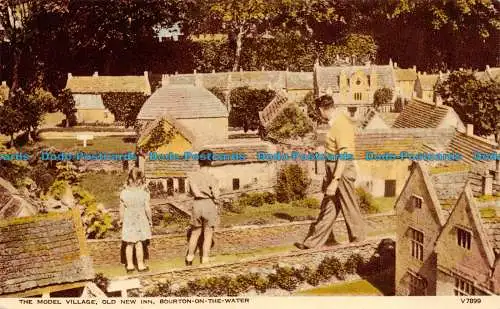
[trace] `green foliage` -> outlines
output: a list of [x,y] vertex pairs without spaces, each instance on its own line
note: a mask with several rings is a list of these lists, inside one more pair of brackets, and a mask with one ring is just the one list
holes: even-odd
[[215,87],[213,88],[207,89],[211,92],[222,102],[225,103],[225,95],[222,89]]
[[[233,51],[230,46],[229,42],[225,41],[210,41],[206,42],[197,42],[196,47],[194,55],[194,61],[195,69],[200,72],[212,72],[210,71],[223,72],[230,71],[232,67],[234,59],[233,58]],[[218,96],[221,101],[225,101]]]
[[299,278],[296,277],[297,273],[293,268],[289,267],[277,267],[276,270],[276,274],[275,276],[271,276],[272,279],[276,281],[276,285],[281,288],[288,291],[292,291],[297,288],[297,286],[300,282]]
[[229,116],[229,126],[234,127],[242,127],[245,131],[258,129],[260,121],[258,112],[263,110],[271,101],[275,96],[275,92],[271,90],[253,89],[246,87],[240,87],[231,91],[230,98],[231,110]]
[[114,115],[116,121],[124,122],[126,127],[133,127],[136,121],[137,116],[141,108],[148,98],[149,97],[141,93],[120,93],[116,92],[114,93],[106,93],[102,94],[103,103],[106,108]]
[[357,187],[359,188],[356,188],[356,193],[358,197],[359,201],[359,205],[361,210],[366,213],[375,213],[378,211],[375,205],[374,198],[372,194],[361,187]]
[[294,201],[290,204],[294,207],[310,208],[314,209],[318,209],[320,206],[320,201],[315,198],[309,197],[310,198],[306,198],[299,200]]
[[49,194],[55,198],[56,200],[60,200],[66,191],[69,187],[69,185],[67,181],[63,180],[57,180],[50,186],[49,190]]
[[393,93],[392,89],[388,88],[380,88],[375,91],[374,96],[374,101],[373,103],[375,108],[377,109],[381,106],[389,104],[391,102],[393,97]]
[[146,297],[157,297],[174,296],[172,295],[172,291],[171,289],[172,285],[170,281],[165,281],[167,282],[161,282],[156,284],[153,289],[149,290],[146,291],[143,296]]
[[4,104],[0,106],[0,133],[10,137],[10,146],[13,146],[14,140],[14,135],[19,132],[23,129],[22,123],[23,119],[23,116],[21,112],[10,104],[8,100]]
[[81,176],[78,172],[76,166],[72,163],[68,161],[62,161],[64,162],[59,162],[56,164],[57,174],[56,178],[59,180],[63,180],[68,182],[70,184],[74,184],[78,182]]
[[[320,47],[321,53],[320,59],[324,65],[334,65],[349,64],[362,65],[368,61],[372,61],[376,59],[378,46],[372,36],[363,34],[352,33],[347,35],[343,40],[336,44],[325,44]],[[346,56],[350,59],[349,63],[345,63]]]
[[93,280],[94,283],[103,291],[107,291],[107,289],[109,285],[109,278],[106,277],[102,274],[104,273],[97,273]]
[[314,122],[318,123],[322,123],[325,121],[324,120],[321,116],[316,108],[314,96],[314,93],[311,91],[305,95],[303,100],[299,104],[299,106],[306,106],[307,110],[308,117]]
[[77,121],[75,113],[76,113],[76,103],[70,90],[69,89],[65,89],[60,92],[58,96],[57,95],[56,110],[61,112],[66,116],[65,125],[67,127],[75,125]]
[[111,215],[103,208],[101,204],[97,204],[95,197],[88,191],[79,187],[73,187],[73,194],[76,199],[78,204],[80,205],[82,220],[85,230],[87,238],[92,239],[96,239],[103,238],[108,230],[113,229],[113,221]]
[[319,265],[317,271],[319,276],[323,279],[327,280],[334,276],[340,280],[343,280],[345,277],[345,271],[344,267],[337,257],[326,257]]
[[313,127],[311,122],[308,118],[295,104],[284,109],[273,121],[268,129],[268,133],[273,136],[277,138],[286,139],[292,138],[303,137],[308,133],[312,131]]
[[306,196],[306,192],[310,182],[308,175],[306,170],[302,169],[299,165],[295,164],[289,164],[284,167],[279,171],[277,184],[276,189],[277,201],[282,202],[289,202],[302,199]]
[[351,274],[357,273],[363,265],[364,261],[363,257],[360,254],[356,253],[357,254],[352,254],[347,260],[344,266],[346,273]]
[[436,85],[436,91],[441,97],[447,105],[451,106],[457,113],[464,123],[474,125],[474,133],[478,135],[487,136],[494,133],[498,142],[500,135],[500,83],[496,82],[486,82],[478,80],[471,72],[463,71],[456,71],[451,73],[445,81]]
[[163,145],[168,144],[175,136],[178,132],[176,128],[172,125],[167,131],[166,126],[166,119],[161,119],[158,123],[155,128],[153,128],[146,140],[140,142],[138,146],[142,151],[146,152],[155,150],[159,147]]

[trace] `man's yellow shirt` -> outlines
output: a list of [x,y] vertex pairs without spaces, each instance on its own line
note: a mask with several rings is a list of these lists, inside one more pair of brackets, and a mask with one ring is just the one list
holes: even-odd
[[355,137],[355,132],[354,125],[350,119],[343,113],[341,112],[334,120],[330,128],[326,137],[326,144],[325,148],[326,152],[331,154],[348,153],[354,154],[355,145],[354,141]]

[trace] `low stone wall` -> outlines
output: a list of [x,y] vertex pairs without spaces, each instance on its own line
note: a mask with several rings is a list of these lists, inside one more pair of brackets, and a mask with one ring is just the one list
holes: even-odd
[[[235,276],[239,274],[247,274],[252,271],[259,272],[271,270],[278,263],[292,266],[296,265],[305,266],[315,269],[325,257],[335,256],[343,263],[353,254],[360,254],[365,260],[369,260],[375,253],[382,238],[378,237],[359,243],[352,243],[334,246],[324,249],[296,251],[286,253],[243,259],[237,262],[204,265],[175,269],[163,272],[154,272],[129,276],[126,278],[139,278],[141,282],[141,292],[151,289],[159,283],[168,280],[179,285],[183,285],[188,281],[200,278],[226,275]],[[386,266],[391,268],[391,265]]]
[[[241,253],[266,248],[291,245],[295,242],[303,240],[308,231],[312,221],[303,221],[290,223],[256,226],[245,226],[223,229],[216,231],[215,240],[215,245],[212,251],[212,255]],[[186,234],[173,234],[169,235],[163,235],[153,236],[149,246],[149,255],[152,260],[173,258],[185,255],[187,241]],[[87,243],[94,262],[94,266],[113,265],[120,264],[121,257],[120,252],[122,242],[118,239],[111,239],[109,240],[88,240]],[[366,217],[367,231],[369,236],[385,233],[391,233],[395,228],[395,214],[377,214]],[[338,219],[334,226],[334,232],[337,237],[347,237],[346,227],[343,219]]]

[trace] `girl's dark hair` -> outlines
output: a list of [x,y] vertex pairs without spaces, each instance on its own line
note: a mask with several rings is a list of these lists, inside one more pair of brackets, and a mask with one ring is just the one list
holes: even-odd
[[139,168],[135,167],[133,167],[130,171],[128,175],[127,181],[127,185],[132,185],[139,186],[144,184],[145,182],[145,176],[143,172]]

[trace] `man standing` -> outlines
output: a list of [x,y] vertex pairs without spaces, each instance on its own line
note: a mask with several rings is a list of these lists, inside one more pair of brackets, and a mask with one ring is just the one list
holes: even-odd
[[209,252],[211,248],[214,229],[218,222],[218,210],[216,204],[220,195],[218,181],[209,171],[212,159],[212,152],[205,150],[199,153],[199,163],[200,167],[199,171],[188,174],[189,184],[189,192],[194,198],[191,222],[191,231],[185,263],[189,266],[192,264],[200,235],[203,231],[202,259],[202,263],[209,263]]
[[[347,230],[350,242],[361,241],[365,239],[364,222],[361,215],[359,207],[359,203],[355,194],[355,190],[356,168],[353,161],[338,160],[330,161],[326,160],[326,174],[323,180],[322,189],[324,196],[321,205],[320,213],[316,221],[312,226],[303,243],[294,244],[300,249],[316,248],[324,245],[333,233],[333,225],[340,211],[342,211],[347,226]],[[315,103],[319,113],[323,118],[329,122],[330,128],[326,137],[326,141],[325,150],[329,156],[337,156],[342,153],[350,153],[354,156],[354,127],[348,117],[341,111],[335,108],[333,99],[329,96],[325,95],[317,99]]]

